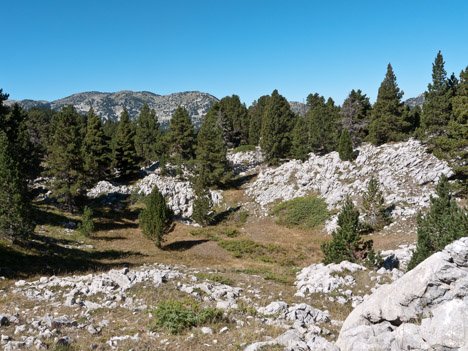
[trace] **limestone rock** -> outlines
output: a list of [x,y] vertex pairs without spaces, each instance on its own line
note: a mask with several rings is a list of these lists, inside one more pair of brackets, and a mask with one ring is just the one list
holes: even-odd
[[418,347],[422,349],[456,349],[468,346],[468,237],[459,240],[449,245],[442,251],[432,255],[412,270],[391,284],[382,286],[377,290],[366,300],[355,308],[345,321],[341,330],[337,344],[342,351],[355,350],[362,350],[363,345],[378,345],[374,350],[397,350],[402,345]]

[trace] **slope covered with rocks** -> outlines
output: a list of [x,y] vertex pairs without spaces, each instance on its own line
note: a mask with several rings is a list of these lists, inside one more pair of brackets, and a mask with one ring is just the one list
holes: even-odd
[[[291,160],[276,168],[266,168],[260,172],[255,182],[251,184],[247,192],[260,206],[265,215],[272,203],[312,194],[316,194],[320,197],[324,198],[330,210],[337,210],[348,194],[354,201],[359,203],[362,195],[365,191],[368,182],[372,176],[376,177],[380,183],[388,207],[392,209],[391,215],[400,222],[415,216],[418,211],[428,206],[430,196],[434,194],[435,185],[442,173],[450,177],[453,173],[447,163],[426,152],[425,147],[418,140],[411,139],[406,142],[382,145],[377,147],[370,144],[364,144],[356,150],[358,156],[353,162],[347,161],[341,161],[337,152],[332,152],[323,156],[310,153],[308,159],[303,162],[298,160]],[[327,227],[330,232],[334,227],[333,220]]]

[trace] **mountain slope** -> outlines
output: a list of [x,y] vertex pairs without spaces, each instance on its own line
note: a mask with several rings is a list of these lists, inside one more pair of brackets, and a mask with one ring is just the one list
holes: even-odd
[[29,109],[33,107],[50,108],[58,110],[65,105],[72,105],[81,113],[87,113],[91,106],[102,119],[118,120],[124,107],[128,110],[129,114],[132,119],[137,117],[142,106],[146,103],[151,109],[155,109],[157,115],[162,126],[167,126],[172,115],[179,105],[186,108],[195,126],[200,126],[203,117],[218,99],[210,94],[195,91],[189,92],[183,92],[166,95],[159,95],[145,91],[140,92],[126,91],[121,91],[113,93],[105,93],[92,91],[79,93],[57,100],[51,102],[43,101],[25,100],[19,101],[7,100],[7,104],[11,105],[17,102],[25,109]]

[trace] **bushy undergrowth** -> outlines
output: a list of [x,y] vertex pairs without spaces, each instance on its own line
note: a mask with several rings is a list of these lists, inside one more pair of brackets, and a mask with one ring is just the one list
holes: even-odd
[[219,321],[223,318],[223,311],[213,308],[203,308],[200,304],[190,300],[183,300],[181,301],[171,300],[161,301],[151,313],[156,319],[154,324],[150,328],[151,330],[155,330],[159,328],[165,329],[174,334],[179,334],[185,330],[194,327],[200,326],[207,323],[213,323]]
[[325,201],[314,196],[309,196],[305,197],[300,197],[285,201],[275,206],[270,215],[278,216],[277,224],[285,225],[289,227],[295,227],[295,226],[303,228],[312,229],[324,223],[329,218],[330,214],[328,210]]
[[256,150],[256,146],[254,145],[240,145],[232,150],[232,153],[245,152],[251,151],[255,151]]

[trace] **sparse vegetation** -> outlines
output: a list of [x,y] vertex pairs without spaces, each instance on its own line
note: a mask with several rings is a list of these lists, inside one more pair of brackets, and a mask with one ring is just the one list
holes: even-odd
[[87,237],[92,234],[94,230],[93,211],[87,206],[85,206],[82,217],[81,222],[78,226],[78,230],[82,233],[81,234]]
[[313,229],[324,223],[329,217],[329,213],[325,201],[314,196],[309,196],[305,197],[300,197],[287,201],[281,203],[275,206],[270,215],[278,216],[278,223],[290,227],[297,226],[302,228]]
[[171,334],[179,334],[192,327],[200,326],[209,323],[214,323],[221,320],[223,316],[223,311],[212,308],[204,308],[199,303],[189,300],[175,301],[177,300],[168,300],[166,301],[161,301],[151,313],[156,319],[155,323],[150,326],[150,330],[156,330],[160,328],[168,330]]
[[203,280],[209,280],[217,282],[221,284],[229,285],[233,285],[233,281],[229,278],[221,276],[222,275],[214,274],[200,273],[196,273],[195,275],[198,279]]

